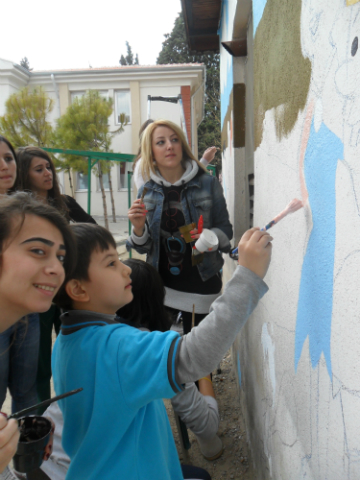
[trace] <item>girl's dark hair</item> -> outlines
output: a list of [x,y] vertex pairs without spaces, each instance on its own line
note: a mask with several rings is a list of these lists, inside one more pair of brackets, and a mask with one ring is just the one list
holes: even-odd
[[0,135],[0,144],[1,142],[5,143],[8,146],[12,153],[15,160],[16,165],[17,169],[16,174],[16,178],[13,187],[9,189],[9,193],[16,191],[18,189],[19,179],[19,163],[18,158],[16,154],[15,150],[11,143],[4,137]]
[[48,203],[56,208],[69,219],[68,214],[68,209],[63,196],[61,194],[57,175],[53,161],[48,153],[38,147],[29,146],[27,147],[22,147],[17,150],[19,171],[19,189],[26,191],[32,191],[32,186],[30,181],[29,172],[32,161],[34,157],[39,157],[49,162],[53,176],[53,187],[48,192]]
[[165,291],[161,277],[154,267],[143,261],[136,259],[128,259],[122,262],[131,268],[132,291],[134,296],[133,301],[119,309],[116,313],[120,317],[128,324],[137,327],[144,327],[152,331],[159,331],[163,332],[169,330],[171,326],[170,316],[164,305]]
[[[116,243],[111,233],[106,229],[100,225],[87,223],[78,223],[70,225],[70,228],[76,240],[76,246],[77,260],[74,266],[71,277],[68,278],[67,281],[72,279],[83,280],[89,280],[88,272],[91,259],[91,254],[95,251],[103,251],[108,250],[110,246],[116,248]],[[72,310],[72,301],[65,289],[66,281],[56,296],[55,302],[59,307],[68,310]]]
[[[24,222],[26,215],[33,215],[46,220],[57,228],[63,236],[66,252],[64,263],[65,277],[65,281],[71,276],[73,267],[76,262],[76,250],[74,237],[65,218],[53,207],[40,202],[33,197],[31,193],[22,192],[19,192],[0,198],[0,263],[4,247],[5,241],[13,235],[15,226],[18,231],[20,231]],[[21,220],[19,225],[13,224],[16,219]]]

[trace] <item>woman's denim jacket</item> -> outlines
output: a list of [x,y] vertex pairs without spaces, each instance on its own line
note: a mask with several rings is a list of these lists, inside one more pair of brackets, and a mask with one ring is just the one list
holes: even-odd
[[[206,252],[202,263],[197,265],[202,280],[206,281],[220,271],[224,262],[219,250],[227,252],[231,249],[230,241],[233,235],[233,230],[230,221],[222,188],[217,178],[200,171],[195,177],[186,184],[181,192],[181,202],[186,224],[194,223],[198,224],[199,217],[203,214],[203,227],[214,231],[219,239],[219,249],[213,252]],[[145,244],[139,245],[135,244],[130,236],[127,241],[127,250],[134,248],[138,253],[147,255],[147,262],[158,270],[160,243],[160,227],[164,201],[164,194],[162,186],[150,180],[138,190],[138,198],[140,198],[144,187],[148,189],[143,200],[148,211],[146,225],[150,235]]]

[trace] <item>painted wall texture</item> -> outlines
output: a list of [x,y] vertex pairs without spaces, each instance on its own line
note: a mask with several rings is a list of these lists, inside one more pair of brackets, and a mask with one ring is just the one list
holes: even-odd
[[[246,89],[247,73],[251,71],[251,78],[247,81],[252,85],[252,62],[246,62],[246,58],[233,58],[221,44],[220,50],[221,127],[222,131],[221,137],[222,147],[222,183],[231,221],[234,227],[234,239],[238,241],[242,234],[250,225],[249,177],[253,172],[253,152],[252,139],[246,138],[249,131],[246,127],[246,122],[253,117],[252,112],[248,116],[247,107],[252,104],[246,100],[248,92],[252,92],[252,88]],[[219,33],[222,41],[232,40],[234,34],[234,20],[238,3],[237,0],[223,0],[222,5],[222,12]],[[224,281],[229,280],[234,268],[234,261],[225,256]],[[249,147],[251,151],[249,157],[246,153]]]
[[[233,355],[238,374],[240,398],[246,420],[248,434],[259,479],[360,479],[360,54],[358,50],[360,31],[360,0],[253,0],[248,39],[252,46],[248,60],[253,62],[253,86],[245,82],[246,91],[253,87],[253,99],[246,93],[246,101],[252,101],[255,187],[254,225],[263,226],[285,207],[292,198],[302,198],[305,208],[285,219],[271,231],[274,238],[272,264],[265,280],[270,288],[234,344]],[[222,66],[222,127],[231,141],[231,121],[236,115],[237,105],[230,96],[234,82],[234,59]],[[232,27],[237,10],[225,1],[222,20]],[[223,148],[226,165],[231,165],[231,142]],[[248,75],[244,63],[244,79]]]

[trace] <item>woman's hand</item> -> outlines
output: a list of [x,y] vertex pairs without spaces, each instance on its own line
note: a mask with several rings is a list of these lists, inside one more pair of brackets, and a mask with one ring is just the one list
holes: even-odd
[[13,419],[7,421],[6,417],[0,414],[0,473],[2,473],[11,460],[15,454],[17,449],[17,445],[19,440],[20,434],[17,421]]
[[271,242],[274,239],[265,231],[261,231],[257,226],[245,232],[240,240],[238,247],[238,264],[247,268],[263,279],[265,276],[269,266],[271,258],[272,245]]
[[195,240],[199,238],[201,234],[198,234],[198,229],[196,228],[192,230],[191,229],[190,234],[192,239]]
[[51,422],[52,427],[48,443],[47,444],[45,447],[44,451],[43,460],[46,461],[49,459],[52,453],[53,447],[53,440],[55,428],[55,425],[53,421],[50,417],[43,417],[45,418]]
[[209,163],[211,163],[215,156],[216,152],[218,149],[217,147],[213,146],[208,148],[207,148],[203,154],[202,158],[203,158]]
[[136,199],[133,203],[131,207],[128,212],[128,217],[134,228],[134,234],[140,237],[143,235],[145,225],[147,209],[146,211],[145,206],[140,199]]

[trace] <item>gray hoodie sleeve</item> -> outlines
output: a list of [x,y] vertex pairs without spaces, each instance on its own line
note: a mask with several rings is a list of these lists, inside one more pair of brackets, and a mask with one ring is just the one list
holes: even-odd
[[207,440],[211,438],[218,432],[219,420],[218,406],[215,398],[209,396],[205,396],[200,393],[194,383],[187,383],[183,391],[174,396],[171,400],[174,411],[179,415],[181,419],[192,432],[198,436]]
[[233,342],[237,334],[245,324],[248,318],[255,308],[258,302],[268,289],[264,281],[253,272],[242,266],[237,266],[233,276],[225,287],[224,292],[211,306],[209,315],[196,327],[189,333],[183,336],[177,349],[175,361],[175,376],[178,384],[194,381],[213,371]]

